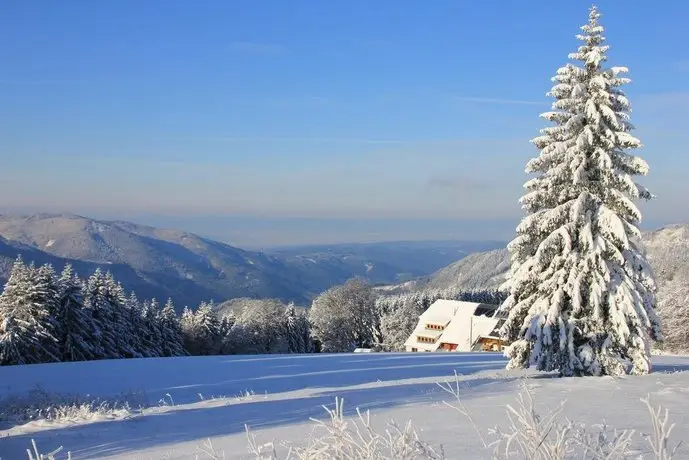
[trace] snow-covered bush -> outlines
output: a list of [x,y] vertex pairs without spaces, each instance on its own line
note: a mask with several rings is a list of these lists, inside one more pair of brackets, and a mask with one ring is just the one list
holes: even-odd
[[284,353],[289,351],[285,321],[285,306],[279,300],[273,299],[249,300],[237,318],[236,325],[241,326],[249,341],[244,344],[247,348],[245,352],[256,353]]
[[8,396],[0,400],[0,422],[8,422],[14,424],[23,424],[34,421],[65,422],[71,422],[101,419],[120,418],[134,414],[141,407],[146,405],[146,400],[144,394],[128,393],[116,398],[105,399],[88,396],[67,395],[50,393],[40,388],[36,388],[25,395],[19,396]]
[[[350,421],[344,417],[344,400],[337,398],[333,409],[323,406],[329,417],[326,421],[312,419],[315,424],[314,432],[306,448],[282,443],[290,451],[285,459],[306,460],[392,460],[443,459],[442,450],[436,451],[427,443],[422,441],[410,422],[403,427],[391,421],[384,432],[378,432],[372,425],[369,411],[363,413],[357,409],[357,418]],[[259,460],[275,460],[279,458],[274,443],[259,444],[247,426],[247,435],[249,439],[249,452]]]
[[309,313],[309,318],[314,336],[321,342],[323,352],[350,352],[357,348],[369,348],[376,342],[374,335],[377,328],[378,316],[375,309],[375,294],[370,286],[359,280],[353,279],[343,285],[334,287],[319,295],[314,301]]

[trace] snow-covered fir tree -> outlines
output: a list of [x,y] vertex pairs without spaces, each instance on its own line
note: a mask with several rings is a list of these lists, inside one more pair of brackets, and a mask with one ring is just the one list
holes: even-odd
[[176,314],[172,299],[168,299],[164,308],[160,311],[158,319],[162,335],[162,356],[183,356],[187,354],[184,348],[184,342],[179,320]]
[[147,341],[149,338],[149,334],[142,310],[143,306],[142,302],[138,300],[136,293],[132,291],[129,296],[125,299],[122,305],[122,314],[124,323],[128,329],[129,335],[132,341],[131,344],[132,349],[136,352],[135,357],[153,357],[158,355],[153,352],[155,345]]
[[297,315],[295,305],[290,302],[285,309],[284,321],[285,327],[284,325],[287,342],[287,349],[288,353],[299,353],[302,347],[301,338],[297,330]]
[[0,364],[27,364],[60,361],[60,354],[56,321],[54,317],[59,304],[58,292],[52,268],[48,267],[39,272],[33,265],[27,267],[19,257],[14,264],[10,276],[0,297]]
[[541,154],[529,162],[526,171],[537,175],[525,184],[526,193],[520,200],[528,215],[518,227],[516,238],[509,244],[512,266],[507,283],[511,293],[499,312],[508,316],[501,332],[511,344],[506,351],[510,368],[534,366],[540,370],[558,370],[561,375],[618,375],[626,373],[625,360],[632,361],[631,372],[641,375],[650,371],[650,342],[661,339],[660,325],[655,312],[655,286],[651,270],[639,246],[641,214],[633,201],[652,198],[646,189],[633,181],[632,176],[647,174],[648,167],[645,161],[626,152],[642,145],[632,134],[629,120],[630,104],[620,87],[630,80],[621,76],[628,71],[622,67],[606,67],[607,52],[598,10],[593,7],[578,39],[583,43],[570,57],[574,62],[558,69],[550,95],[554,97],[553,110],[541,116],[555,125],[545,128],[533,142]]
[[89,310],[84,306],[83,291],[83,283],[74,272],[71,265],[66,265],[58,281],[60,304],[59,312],[56,318],[60,326],[58,336],[62,361],[80,361],[96,359],[96,355],[92,344],[96,342],[96,328]]
[[285,308],[284,321],[284,328],[286,339],[288,353],[309,353],[313,351],[313,343],[310,332],[310,327],[306,315],[302,312],[297,312],[295,305],[291,303]]
[[31,313],[37,317],[45,315],[44,326],[50,329],[50,335],[39,339],[43,341],[43,348],[50,351],[50,355],[56,355],[60,361],[60,355],[59,336],[61,335],[60,324],[57,319],[60,307],[60,298],[58,282],[54,269],[49,263],[36,269],[31,268],[30,272],[32,279],[30,297],[32,304]]
[[192,355],[198,354],[195,349],[197,332],[195,316],[193,311],[187,306],[185,306],[180,317],[180,326],[182,333],[185,350]]
[[97,341],[93,345],[97,351],[99,359],[108,358],[112,359],[120,357],[117,342],[117,335],[119,331],[115,328],[112,319],[115,313],[111,312],[112,307],[109,302],[105,278],[105,274],[98,267],[94,273],[90,276],[86,282],[84,296],[85,304],[90,311],[93,319],[98,331]]
[[192,311],[185,308],[182,318],[182,325],[185,336],[185,345],[190,354],[195,355],[209,355],[216,354],[222,340],[220,336],[220,321],[214,312],[212,303],[202,302],[194,313],[189,313]]
[[122,358],[135,358],[142,357],[138,345],[137,337],[134,333],[135,328],[131,323],[131,319],[127,313],[125,306],[127,302],[127,298],[124,290],[121,284],[116,280],[111,272],[106,272],[104,282],[106,300],[110,307],[108,311],[110,314],[110,324],[113,329],[117,331],[116,342],[118,356]]
[[164,355],[163,348],[164,337],[159,320],[160,311],[158,301],[154,298],[149,301],[142,303],[141,310],[142,338],[142,342],[144,346],[140,351],[144,356],[155,357],[159,357]]

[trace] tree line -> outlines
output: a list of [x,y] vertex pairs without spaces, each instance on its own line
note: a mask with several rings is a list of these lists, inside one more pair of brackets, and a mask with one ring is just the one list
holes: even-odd
[[59,275],[49,264],[37,267],[18,258],[13,265],[10,276],[0,297],[0,365],[127,358],[167,357],[193,355],[340,352],[350,352],[359,347],[371,347],[389,351],[402,350],[404,342],[415,327],[418,317],[434,301],[441,298],[499,304],[501,294],[497,291],[463,291],[452,289],[382,296],[362,280],[355,279],[330,289],[316,297],[308,310],[273,299],[236,299],[228,313],[218,312],[213,302],[202,302],[195,310],[185,306],[179,316],[171,299],[161,306],[156,299],[140,300],[133,292],[128,295],[111,273],[98,269],[86,279],[80,278],[68,264]]
[[58,276],[50,265],[37,266],[26,265],[19,257],[13,265],[10,276],[0,297],[0,361],[2,365],[126,358],[169,357],[175,356],[248,353],[306,353],[314,350],[307,318],[292,305],[286,306],[277,301],[255,301],[251,309],[246,308],[239,316],[229,314],[220,318],[214,313],[213,303],[203,303],[194,311],[186,307],[179,317],[171,300],[161,308],[156,299],[140,301],[134,292],[127,296],[124,289],[111,274],[98,269],[87,279],[80,279],[68,264]]

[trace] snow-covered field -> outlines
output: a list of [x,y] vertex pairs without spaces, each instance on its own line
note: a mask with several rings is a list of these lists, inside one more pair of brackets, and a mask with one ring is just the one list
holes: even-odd
[[[616,428],[650,432],[650,419],[641,398],[650,394],[653,403],[667,407],[676,426],[672,439],[689,439],[689,357],[656,356],[653,375],[638,377],[560,379],[528,372],[504,371],[505,360],[499,355],[483,353],[445,353],[399,354],[370,354],[230,356],[123,360],[0,367],[0,397],[23,394],[37,386],[50,393],[109,398],[128,393],[137,393],[144,409],[88,421],[32,422],[19,426],[0,426],[0,457],[4,460],[24,459],[32,437],[44,452],[61,445],[72,452],[72,458],[191,459],[207,437],[229,459],[249,458],[244,424],[248,424],[259,441],[286,440],[304,444],[311,435],[313,424],[308,417],[325,417],[322,405],[333,406],[336,395],[344,398],[346,412],[353,413],[355,408],[370,409],[375,424],[382,428],[391,417],[402,424],[412,418],[422,440],[442,445],[448,458],[477,459],[490,457],[490,452],[484,449],[469,419],[441,403],[451,398],[435,383],[450,378],[455,370],[460,374],[462,400],[476,424],[488,438],[488,429],[505,423],[506,405],[514,403],[523,382],[529,386],[542,414],[565,400],[564,415],[574,420],[591,424],[605,422]],[[678,458],[689,458],[689,450],[685,445]],[[641,441],[637,448],[649,452]]]

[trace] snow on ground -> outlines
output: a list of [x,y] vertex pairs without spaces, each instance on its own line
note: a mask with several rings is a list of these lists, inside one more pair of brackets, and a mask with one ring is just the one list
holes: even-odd
[[[0,367],[0,397],[24,393],[38,386],[51,393],[113,397],[130,392],[144,393],[149,406],[140,414],[108,420],[62,423],[32,422],[22,426],[0,426],[0,457],[4,460],[23,459],[33,437],[45,452],[62,444],[77,459],[110,458],[135,459],[190,459],[206,438],[211,438],[215,449],[224,451],[227,459],[248,458],[244,423],[248,424],[260,442],[284,439],[304,444],[313,430],[309,417],[324,418],[323,404],[332,407],[336,396],[344,397],[345,411],[351,414],[355,408],[370,409],[376,425],[382,428],[392,417],[401,424],[412,418],[421,438],[436,445],[442,444],[449,458],[476,459],[489,458],[469,420],[441,403],[451,399],[435,384],[459,372],[462,383],[462,401],[486,437],[489,428],[505,424],[505,405],[513,404],[523,382],[529,385],[543,414],[566,399],[565,417],[591,424],[606,422],[616,428],[650,431],[650,420],[640,398],[650,394],[654,403],[668,407],[676,424],[675,439],[689,439],[689,357],[656,356],[654,374],[642,377],[561,379],[528,371],[504,371],[505,360],[499,355],[486,353],[428,353],[406,354],[368,353],[364,354],[232,356],[118,360],[5,367]],[[678,458],[689,458],[689,451],[685,445]]]

